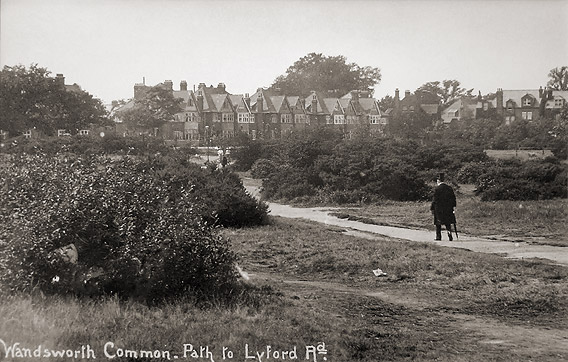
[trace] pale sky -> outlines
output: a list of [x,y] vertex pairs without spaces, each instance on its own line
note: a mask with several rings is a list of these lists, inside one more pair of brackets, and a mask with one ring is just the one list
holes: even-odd
[[107,103],[117,99],[127,99],[133,97],[133,85],[145,79],[148,86],[172,79],[176,90],[181,80],[187,80],[189,89],[201,82],[212,85],[224,82],[232,94],[253,93],[260,87],[267,87],[299,58],[313,52],[330,56],[344,55],[350,63],[381,68],[382,80],[375,88],[375,99],[394,94],[394,88],[413,91],[425,82],[458,79],[464,88],[475,88],[485,94],[498,89],[535,89],[547,83],[549,69],[568,64],[568,0],[461,1],[423,0],[392,1],[274,0],[262,1],[220,0],[214,1],[146,0],[1,0],[0,66],[36,63],[55,74],[63,72],[67,84],[77,83],[85,90]]

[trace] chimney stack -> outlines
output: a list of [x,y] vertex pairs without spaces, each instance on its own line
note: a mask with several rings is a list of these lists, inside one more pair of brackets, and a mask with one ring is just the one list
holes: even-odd
[[263,98],[262,93],[261,91],[258,95],[257,100],[257,112],[261,113],[262,111],[263,113]]
[[203,91],[200,83],[200,85],[197,91],[197,95],[196,99],[197,103],[197,107],[199,112],[203,111],[204,104],[204,100]]
[[165,80],[164,83],[165,88],[168,90],[173,90],[173,82],[170,80]]
[[183,91],[187,91],[187,82],[184,80],[183,79],[180,83],[180,90]]
[[311,105],[311,109],[313,114],[317,114],[317,96],[315,92],[312,95]]
[[405,90],[405,98],[410,96],[410,91],[409,90]]
[[56,76],[56,80],[57,84],[58,84],[62,86],[66,85],[65,84],[65,76],[64,78],[63,74],[57,74]]
[[245,104],[248,110],[249,109],[250,111],[250,98],[249,93],[245,93],[243,99]]
[[226,87],[224,83],[219,83],[217,87],[217,90],[222,93],[223,93],[227,92],[225,91]]

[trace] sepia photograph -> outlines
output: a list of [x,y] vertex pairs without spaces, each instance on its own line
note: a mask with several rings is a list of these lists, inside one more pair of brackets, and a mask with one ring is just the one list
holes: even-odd
[[340,362],[434,361],[458,362],[517,361],[568,361],[568,0],[0,0],[0,361],[65,361]]

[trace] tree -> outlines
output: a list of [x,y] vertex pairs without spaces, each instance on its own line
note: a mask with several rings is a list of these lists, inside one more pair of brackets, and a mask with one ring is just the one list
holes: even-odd
[[7,131],[11,134],[19,134],[31,128],[35,128],[49,135],[53,135],[57,129],[66,129],[73,133],[90,125],[103,125],[109,122],[106,111],[102,102],[83,90],[78,89],[68,90],[54,78],[49,76],[50,72],[46,69],[40,67],[36,64],[32,64],[28,69],[21,65],[11,67],[6,65],[0,72],[0,129]]
[[456,80],[444,80],[443,82],[435,81],[426,83],[419,87],[416,91],[427,91],[432,93],[436,95],[440,98],[443,105],[449,105],[450,102],[462,96],[472,96],[473,88],[468,90],[459,86],[462,84]]
[[546,85],[556,90],[568,90],[568,66],[562,66],[551,69],[548,75],[550,79]]
[[129,126],[139,128],[151,128],[158,127],[165,122],[173,119],[175,114],[181,112],[181,98],[175,98],[172,91],[159,86],[154,86],[149,89],[140,100],[136,100],[133,108],[121,112],[121,117]]
[[392,96],[388,95],[385,95],[379,102],[379,106],[380,110],[384,112],[385,111],[390,108],[394,108],[394,99]]
[[354,63],[347,63],[345,56],[325,56],[320,53],[310,53],[297,61],[285,71],[287,73],[276,78],[271,87],[271,90],[280,89],[284,94],[296,95],[307,97],[311,91],[319,91],[324,92],[333,91],[335,95],[342,96],[352,90],[365,90],[372,91],[372,87],[380,82],[381,78],[380,69],[368,66],[362,67]]

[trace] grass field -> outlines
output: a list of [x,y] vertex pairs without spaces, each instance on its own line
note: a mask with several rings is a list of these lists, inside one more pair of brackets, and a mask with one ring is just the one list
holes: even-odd
[[[568,200],[564,199],[529,201],[513,201],[483,202],[473,195],[471,185],[462,185],[457,192],[457,202],[456,215],[458,230],[467,234],[483,237],[493,237],[561,246],[568,246]],[[345,207],[332,213],[337,216],[370,223],[434,230],[434,226],[430,209],[430,202],[403,202],[385,201],[384,203],[359,207]]]
[[[384,238],[369,240],[346,235],[338,229],[303,221],[274,218],[271,225],[250,229],[227,229],[219,231],[230,239],[240,259],[239,264],[250,277],[245,283],[257,287],[249,295],[230,307],[213,301],[198,306],[191,300],[180,300],[161,307],[150,307],[134,302],[125,302],[112,298],[94,301],[58,297],[24,296],[3,297],[0,306],[0,338],[9,346],[21,342],[20,347],[78,351],[88,344],[98,359],[107,360],[120,354],[152,351],[190,358],[189,344],[197,351],[201,345],[212,354],[192,361],[223,361],[223,350],[232,352],[235,361],[283,361],[284,352],[297,353],[298,360],[306,360],[306,351],[319,345],[321,354],[308,355],[310,361],[370,361],[510,361],[560,361],[568,357],[568,269],[535,262],[506,260],[501,257],[419,243],[402,243]],[[269,347],[273,358],[252,358],[255,352],[267,352]],[[118,358],[114,360],[168,360],[166,354],[160,358]],[[371,271],[379,267],[388,274],[377,278]],[[0,360],[5,356],[0,345]]]
[[511,159],[516,158],[524,161],[529,160],[543,159],[547,157],[554,156],[550,150],[484,150],[489,157],[497,159]]

